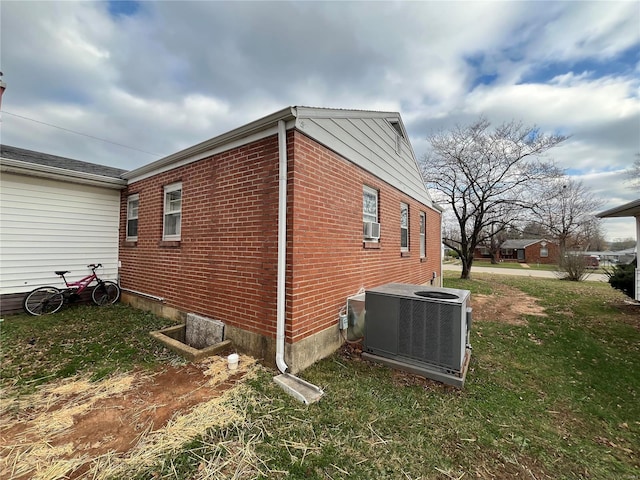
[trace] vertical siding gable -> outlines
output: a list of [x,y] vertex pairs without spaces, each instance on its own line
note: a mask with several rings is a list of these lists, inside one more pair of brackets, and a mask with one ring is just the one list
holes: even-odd
[[360,118],[355,117],[323,118],[300,118],[296,125],[302,132],[388,183],[395,185],[402,191],[413,198],[431,207],[433,203],[422,181],[412,150],[404,140],[401,143],[402,149],[399,155],[396,151],[395,139],[396,131],[384,118]]

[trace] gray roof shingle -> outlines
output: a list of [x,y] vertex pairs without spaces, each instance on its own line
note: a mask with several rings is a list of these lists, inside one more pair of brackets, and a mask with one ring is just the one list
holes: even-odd
[[6,145],[0,145],[0,157],[29,163],[42,165],[64,169],[79,172],[86,173],[119,179],[127,170],[101,165],[49,154]]
[[504,241],[500,247],[500,248],[505,249],[522,249],[530,245],[540,242],[544,241],[548,243],[553,243],[548,240],[544,239],[509,239]]

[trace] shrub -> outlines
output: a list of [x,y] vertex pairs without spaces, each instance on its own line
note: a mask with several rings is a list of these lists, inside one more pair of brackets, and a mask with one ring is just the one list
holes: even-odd
[[586,258],[580,254],[569,253],[561,257],[558,267],[560,272],[563,274],[562,279],[573,281],[583,281],[589,274]]
[[614,266],[612,270],[607,270],[606,273],[608,276],[610,285],[614,288],[621,291],[628,296],[635,299],[635,271],[638,260],[634,260],[631,264],[621,264]]

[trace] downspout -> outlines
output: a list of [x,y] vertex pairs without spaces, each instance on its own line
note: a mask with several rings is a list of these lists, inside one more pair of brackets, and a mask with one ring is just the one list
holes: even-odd
[[279,171],[279,193],[278,216],[278,256],[277,279],[277,318],[276,341],[276,364],[281,373],[287,373],[288,367],[284,360],[285,332],[285,327],[286,313],[285,308],[286,272],[286,245],[287,241],[286,234],[287,194],[287,160],[286,137],[286,128],[284,120],[278,120]]
[[444,212],[440,211],[440,240],[441,244],[440,249],[440,283],[439,287],[444,287],[443,278],[443,269],[444,257],[445,247],[443,241],[442,231],[443,217],[443,213]]

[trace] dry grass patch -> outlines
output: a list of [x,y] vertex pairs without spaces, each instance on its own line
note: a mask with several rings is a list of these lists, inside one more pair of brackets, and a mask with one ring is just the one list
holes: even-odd
[[528,325],[525,316],[533,316],[546,317],[545,309],[538,303],[538,299],[523,292],[516,288],[501,284],[495,284],[493,293],[489,295],[474,293],[471,297],[471,305],[473,309],[473,316],[474,320],[499,322],[514,325]]
[[241,422],[243,414],[241,409],[234,407],[234,399],[246,395],[239,381],[256,371],[255,359],[241,355],[239,370],[229,371],[224,357],[213,357],[204,363],[162,367],[151,373],[138,372],[126,375],[116,375],[93,383],[81,377],[45,385],[34,394],[9,402],[4,406],[0,423],[1,445],[0,477],[18,479],[96,478],[126,477],[155,463],[161,457],[179,449],[185,443],[205,433],[208,428]]

